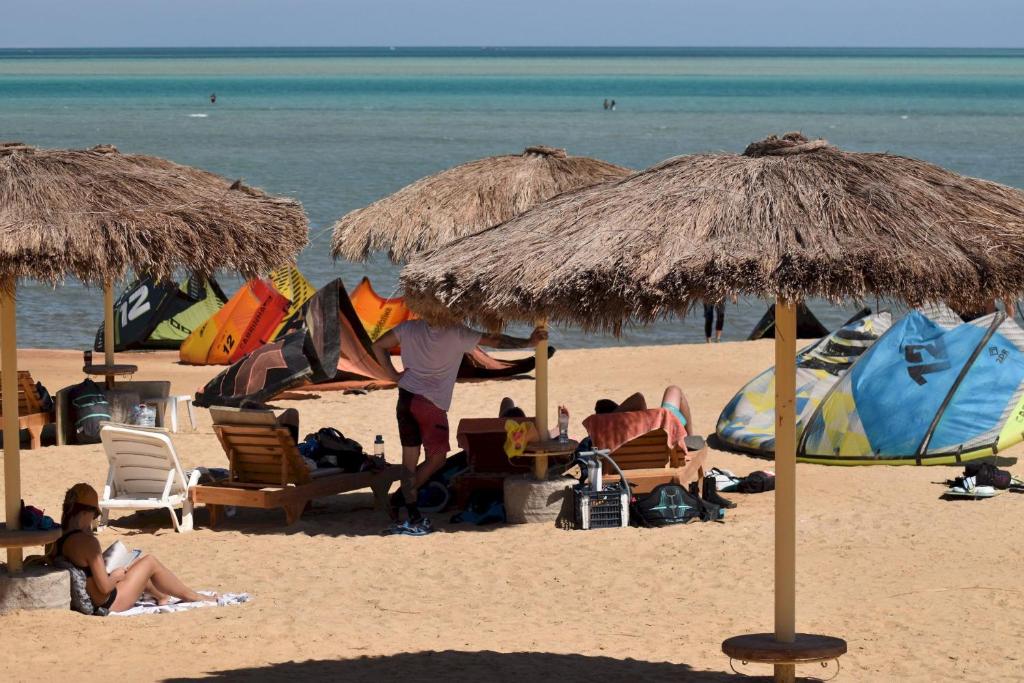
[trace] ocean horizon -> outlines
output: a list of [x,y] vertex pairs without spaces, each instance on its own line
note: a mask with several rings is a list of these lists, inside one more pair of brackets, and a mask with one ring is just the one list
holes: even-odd
[[[737,151],[768,134],[799,130],[851,150],[889,151],[920,158],[966,174],[1024,188],[1024,145],[1019,135],[1024,118],[1024,49],[1019,48],[425,47],[0,48],[0,138],[46,147],[86,147],[111,143],[124,152],[152,154],[213,171],[302,201],[311,220],[310,245],[299,257],[299,267],[317,287],[339,276],[351,287],[365,274],[383,295],[394,292],[398,269],[379,256],[364,264],[333,262],[329,255],[330,227],[336,219],[425,175],[486,155],[518,152],[528,145],[544,144],[640,169],[675,155],[710,150]],[[89,346],[102,318],[102,293],[71,281],[57,289],[26,281],[19,286],[19,347],[82,348]],[[697,314],[626,332],[620,339],[568,329],[555,329],[553,343],[563,347],[703,341],[703,319]],[[768,303],[746,299],[727,309],[725,339],[744,339]],[[827,326],[838,325],[860,306],[855,301],[836,308],[815,300],[810,307]],[[237,276],[217,275],[229,294],[238,286]],[[615,112],[602,110],[603,99],[616,99]]]

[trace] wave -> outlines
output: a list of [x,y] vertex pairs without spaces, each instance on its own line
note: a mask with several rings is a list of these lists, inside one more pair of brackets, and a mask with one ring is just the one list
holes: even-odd
[[191,118],[207,118],[209,114],[201,113],[193,113],[188,115]]

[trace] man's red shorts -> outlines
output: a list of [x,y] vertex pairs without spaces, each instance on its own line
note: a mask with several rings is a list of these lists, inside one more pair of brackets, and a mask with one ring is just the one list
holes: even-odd
[[444,455],[450,451],[448,418],[446,412],[424,397],[400,388],[396,412],[401,443],[403,447],[418,447],[422,445],[427,456]]

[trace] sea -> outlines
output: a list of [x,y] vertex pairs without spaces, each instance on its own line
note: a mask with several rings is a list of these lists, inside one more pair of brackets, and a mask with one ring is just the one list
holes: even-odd
[[[339,276],[351,287],[366,275],[381,294],[394,294],[399,269],[378,255],[366,264],[331,260],[329,249],[333,221],[421,177],[468,160],[545,144],[639,169],[676,155],[704,151],[742,151],[750,141],[796,129],[851,150],[896,152],[1017,187],[1024,185],[1024,50],[862,49],[379,48],[123,49],[0,49],[0,138],[53,148],[113,144],[122,151],[162,156],[301,200],[311,221],[310,244],[297,260],[302,271],[318,287]],[[24,281],[18,287],[18,346],[85,349],[102,321],[102,292],[70,280],[59,287]],[[702,310],[689,317],[625,330],[619,339],[564,327],[552,331],[553,342],[563,348],[704,341]],[[766,309],[767,302],[749,298],[727,306],[724,340],[744,340]],[[840,308],[812,300],[809,307],[828,328],[839,324],[861,305],[898,307],[886,301],[851,302]],[[217,275],[229,293],[240,284],[236,275]],[[603,108],[605,99],[616,101],[614,112]]]

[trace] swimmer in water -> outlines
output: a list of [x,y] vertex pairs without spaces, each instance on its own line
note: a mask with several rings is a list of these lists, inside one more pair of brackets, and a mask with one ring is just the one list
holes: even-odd
[[217,99],[216,93],[211,93],[209,97],[211,104],[215,104]]

